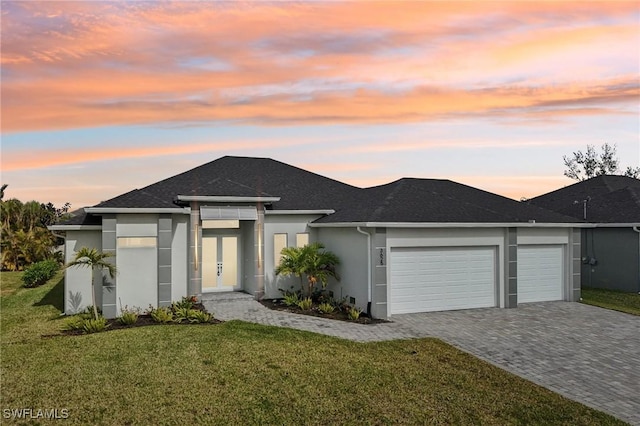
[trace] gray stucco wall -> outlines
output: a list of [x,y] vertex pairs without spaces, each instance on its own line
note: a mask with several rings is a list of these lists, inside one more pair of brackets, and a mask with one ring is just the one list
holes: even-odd
[[275,270],[276,266],[275,262],[274,239],[274,234],[287,234],[287,247],[296,247],[296,233],[309,233],[309,242],[315,242],[317,235],[314,229],[309,227],[308,223],[320,217],[320,215],[270,215],[265,215],[264,232],[264,276],[265,298],[277,298],[282,297],[282,293],[278,289],[288,289],[293,285],[296,289],[300,287],[300,280],[296,277],[289,277],[275,276]]
[[[146,309],[149,305],[157,306],[159,296],[158,281],[158,273],[159,256],[158,252],[159,226],[159,215],[153,214],[118,214],[116,218],[116,263],[118,270],[118,274],[115,294],[103,302],[103,312],[106,317],[113,317],[119,315],[122,307]],[[117,239],[127,237],[152,237],[156,239],[156,247],[142,247],[128,248],[118,247]],[[166,299],[170,297],[170,279],[171,275],[170,270],[164,278],[163,287],[167,289],[162,296],[163,305],[169,304]],[[170,218],[161,222],[166,229],[171,229]],[[170,258],[170,253],[168,258],[161,261],[166,264]],[[104,231],[104,218],[103,220],[103,233]],[[168,241],[162,241],[168,245]]]
[[[64,298],[65,302],[64,311],[66,315],[72,315],[82,311],[92,304],[91,276],[91,272],[90,268],[84,267],[73,267],[65,270],[65,283]],[[100,230],[93,231],[67,231],[66,235],[65,254],[65,263],[72,261],[75,257],[76,252],[80,250],[82,247],[102,249],[102,234]],[[94,284],[96,288],[97,297],[101,296],[101,287],[102,279],[101,274],[96,273],[94,277]]]
[[[371,252],[367,245],[367,237],[357,232],[356,228],[318,228],[318,241],[324,243],[327,249],[336,254],[340,259],[341,263],[337,270],[341,277],[341,282],[332,282],[328,285],[328,289],[334,292],[334,297],[338,299],[346,296],[348,303],[351,298],[355,299],[355,306],[366,312],[368,301],[368,292],[367,257]],[[363,229],[371,233],[373,229]]]
[[[639,235],[630,228],[588,228],[582,230],[582,286],[592,287],[629,292],[640,292],[640,270]],[[593,258],[597,263],[591,264]]]
[[243,291],[249,294],[254,294],[258,291],[257,280],[257,273],[259,269],[256,258],[259,248],[257,247],[256,234],[258,226],[257,221],[241,221],[240,223],[241,255],[240,253],[242,287]]

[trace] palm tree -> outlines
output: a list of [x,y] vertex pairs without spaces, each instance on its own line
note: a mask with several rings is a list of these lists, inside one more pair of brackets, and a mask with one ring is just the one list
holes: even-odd
[[324,246],[320,243],[314,243],[304,247],[306,252],[305,261],[305,273],[307,274],[309,287],[309,294],[310,296],[316,283],[320,282],[323,289],[327,286],[329,278],[334,278],[340,280],[336,267],[340,262],[339,258],[332,252],[324,250]]
[[116,266],[105,260],[113,255],[100,252],[94,248],[83,247],[77,252],[74,260],[65,265],[65,268],[80,266],[91,267],[91,283],[92,295],[93,313],[96,320],[98,319],[98,315],[96,303],[96,296],[94,280],[94,273],[95,269],[101,269],[99,270],[107,269],[111,278],[114,278],[117,271]]
[[282,250],[282,257],[280,262],[275,271],[276,275],[294,275],[300,278],[302,289],[302,276],[306,274],[308,282],[308,296],[312,295],[313,289],[319,281],[324,289],[330,278],[340,279],[335,267],[340,263],[339,258],[332,252],[324,250],[324,245],[317,242],[299,248],[295,247],[289,247]]
[[304,289],[302,278],[305,272],[304,269],[303,254],[302,248],[296,247],[284,247],[281,252],[281,257],[279,265],[275,268],[275,274],[287,276],[292,275],[299,277],[301,290],[303,291]]

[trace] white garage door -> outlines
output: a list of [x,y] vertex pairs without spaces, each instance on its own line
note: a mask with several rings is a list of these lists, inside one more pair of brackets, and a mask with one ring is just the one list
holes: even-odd
[[496,306],[495,248],[490,247],[463,248],[391,248],[390,275],[390,313],[395,314],[489,307]]
[[550,245],[548,246],[519,246],[517,259],[518,283],[517,297],[518,303],[563,300],[563,248],[559,245]]

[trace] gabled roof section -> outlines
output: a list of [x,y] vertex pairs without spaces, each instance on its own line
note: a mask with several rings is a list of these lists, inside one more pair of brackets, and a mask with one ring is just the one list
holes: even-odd
[[640,223],[640,180],[624,176],[604,175],[582,181],[574,184],[531,199],[529,203],[580,219],[584,219],[584,206],[586,202],[586,221],[593,223]]
[[404,178],[389,184],[363,189],[363,195],[352,207],[341,210],[332,215],[318,219],[316,223],[367,222],[390,223],[395,222],[412,223],[528,223],[532,221],[548,223],[576,223],[575,219],[557,213],[448,180]]
[[176,207],[175,202],[178,195],[242,197],[280,197],[280,201],[269,207],[275,210],[332,209],[353,198],[361,189],[328,178],[272,159],[262,158],[225,156],[219,159],[140,189],[135,190],[99,204],[94,207],[164,208]]

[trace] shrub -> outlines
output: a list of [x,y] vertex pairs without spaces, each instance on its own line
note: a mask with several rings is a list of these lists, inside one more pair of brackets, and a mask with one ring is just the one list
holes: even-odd
[[184,307],[181,307],[173,309],[174,322],[180,323],[184,321],[190,321],[190,319],[194,314],[195,312],[199,312],[199,310]]
[[99,317],[98,319],[92,319],[94,318],[86,319],[82,320],[82,329],[85,333],[89,334],[104,331],[108,326],[107,320],[103,317]]
[[337,300],[332,298],[332,299],[328,302],[334,306],[334,308],[341,312],[348,312],[350,308],[350,306],[347,302],[347,297],[343,297],[342,299]]
[[326,314],[332,313],[335,309],[333,305],[331,303],[325,302],[326,303],[321,303],[318,307],[319,311]]
[[62,327],[63,332],[64,331],[68,331],[81,330],[83,326],[84,319],[79,315],[75,315],[66,319]]
[[312,299],[311,300],[310,296],[299,301],[297,305],[300,309],[305,310],[309,310],[312,308],[313,304]]
[[188,319],[190,323],[205,323],[209,322],[212,318],[212,315],[206,312],[199,310],[191,310],[190,315],[189,313]]
[[286,306],[296,306],[299,304],[300,300],[298,293],[286,293],[283,300]]
[[22,276],[24,287],[31,288],[42,285],[54,276],[60,267],[59,263],[54,260],[45,260],[33,264],[26,268]]
[[164,307],[154,308],[150,307],[149,313],[153,321],[160,323],[166,323],[173,322],[174,318],[174,315],[170,308]]
[[197,299],[194,295],[190,297],[183,297],[180,301],[172,303],[172,308],[174,311],[181,308],[192,309],[195,303],[197,303]]
[[359,309],[355,307],[351,307],[348,312],[348,315],[349,319],[354,320],[354,321],[358,319],[362,311]]
[[139,315],[139,311],[136,309],[128,309],[125,307],[126,308],[122,310],[122,313],[118,320],[121,324],[126,325],[132,325],[136,323],[138,319]]

